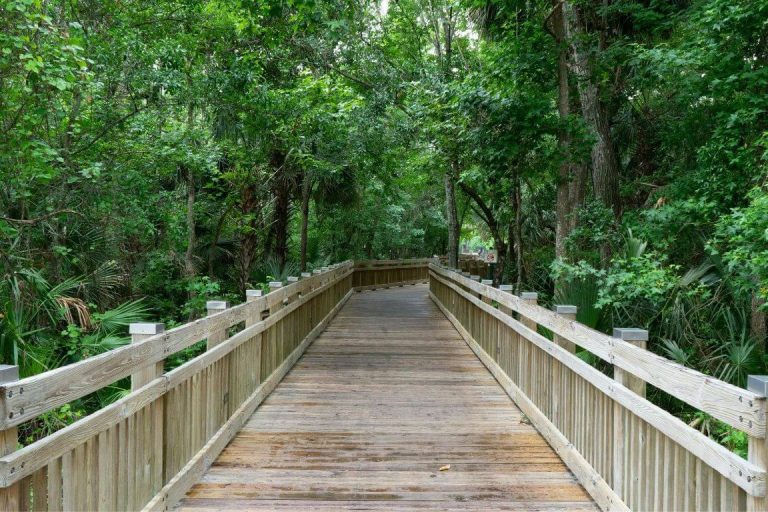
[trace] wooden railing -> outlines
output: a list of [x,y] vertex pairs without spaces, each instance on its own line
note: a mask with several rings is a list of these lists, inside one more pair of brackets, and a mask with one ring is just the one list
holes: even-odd
[[[172,507],[193,485],[257,407],[274,388],[352,293],[353,263],[346,262],[294,278],[285,286],[277,282],[270,284],[270,292],[262,297],[261,290],[249,290],[246,303],[230,308],[225,302],[209,301],[207,317],[165,332],[161,324],[132,324],[133,343],[65,367],[19,380],[13,368],[0,369],[0,429],[3,441],[0,462],[0,510],[164,510]],[[133,390],[122,399],[26,447],[16,450],[18,425],[130,376]],[[207,351],[170,371],[163,370],[164,359],[205,339]]]
[[[675,363],[644,349],[645,332],[638,329],[617,329],[612,337],[575,322],[575,306],[560,306],[557,313],[536,305],[536,294],[523,294],[519,297],[468,278],[435,264],[430,266],[430,295],[509,395],[554,448],[603,510],[765,510],[766,478],[766,394],[736,387]],[[747,461],[645,399],[645,382],[748,434],[750,445]],[[613,365],[613,379],[573,354],[577,345]],[[553,341],[538,332],[552,332]]]
[[[488,269],[488,264],[476,255],[459,254],[458,264],[459,270],[468,274],[478,276],[482,279],[486,278],[489,274]],[[447,256],[440,256],[439,259],[441,265],[446,266],[448,265],[448,260]]]
[[424,258],[420,259],[392,260],[376,260],[356,261],[354,267],[355,271],[352,285],[359,291],[369,289],[373,289],[421,283],[425,283],[429,280],[428,272],[429,264],[435,260],[431,258]]

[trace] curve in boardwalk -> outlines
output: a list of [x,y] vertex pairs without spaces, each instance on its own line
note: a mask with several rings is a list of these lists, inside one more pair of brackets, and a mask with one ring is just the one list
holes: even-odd
[[554,452],[511,401],[430,299],[424,285],[355,294],[272,394],[257,411],[180,505],[180,509],[313,510],[596,510],[594,503]]

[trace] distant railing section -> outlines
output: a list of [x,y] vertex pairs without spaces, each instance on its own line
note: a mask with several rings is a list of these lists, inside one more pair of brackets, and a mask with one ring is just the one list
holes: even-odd
[[[473,254],[460,254],[458,260],[459,270],[470,274],[478,276],[482,279],[484,279],[489,276],[489,265],[480,257]],[[440,256],[439,259],[442,266],[448,266],[448,260],[447,256]]]
[[420,259],[390,260],[374,260],[356,261],[354,266],[353,286],[357,291],[421,283],[428,282],[429,264],[436,261],[432,258],[422,258]]
[[[553,312],[537,305],[536,293],[523,293],[519,297],[433,263],[430,267],[430,295],[533,425],[540,431],[603,510],[765,510],[766,480],[766,416],[765,379],[761,392],[742,389],[680,365],[644,349],[648,332],[638,329],[615,329],[612,337],[575,322],[576,306],[560,305]],[[740,457],[644,398],[647,383],[749,435],[749,461]],[[613,365],[613,379],[575,355],[577,345]],[[552,341],[541,333],[549,331]]]
[[[165,510],[171,508],[197,480],[350,296],[354,272],[352,262],[344,262],[280,282],[270,283],[269,293],[262,295],[261,290],[248,290],[246,303],[233,307],[222,301],[208,302],[209,316],[165,332],[162,324],[132,324],[133,343],[65,367],[20,380],[15,367],[0,368],[0,456],[0,510]],[[130,375],[132,391],[123,398],[41,440],[17,450],[17,427],[22,423],[107,386]],[[164,359],[205,339],[206,352],[169,371],[164,370]]]

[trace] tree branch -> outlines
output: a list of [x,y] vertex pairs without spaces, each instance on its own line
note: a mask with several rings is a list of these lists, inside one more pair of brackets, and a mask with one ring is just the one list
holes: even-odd
[[76,215],[82,217],[83,215],[79,212],[73,210],[67,209],[60,209],[62,210],[57,210],[36,218],[32,219],[15,219],[7,217],[0,216],[0,220],[2,220],[14,224],[26,226],[31,226],[55,216],[62,214],[71,214]]

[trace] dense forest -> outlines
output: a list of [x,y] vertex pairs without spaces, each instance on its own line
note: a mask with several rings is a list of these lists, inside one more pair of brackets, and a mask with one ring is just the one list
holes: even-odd
[[[496,248],[500,253],[493,280],[540,292],[545,303],[576,304],[580,321],[607,332],[614,325],[649,329],[651,350],[740,386],[748,373],[766,373],[766,304],[768,279],[768,1],[755,0],[297,0],[241,2],[232,0],[1,0],[0,7],[0,351],[3,363],[18,364],[24,376],[67,364],[127,342],[127,323],[149,318],[173,326],[201,315],[209,298],[243,301],[243,290],[343,259],[406,258],[447,254],[453,267],[460,249]],[[651,397],[733,449],[743,449],[745,440],[709,417],[694,415],[658,391]],[[88,411],[88,401],[63,408],[36,429],[54,429]],[[99,401],[111,400],[125,391],[120,385]]]

